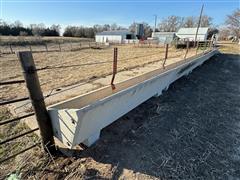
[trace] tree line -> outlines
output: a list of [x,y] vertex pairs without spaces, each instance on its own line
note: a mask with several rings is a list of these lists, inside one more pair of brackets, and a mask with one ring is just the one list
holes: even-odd
[[231,38],[239,39],[240,37],[240,10],[238,7],[232,14],[228,15],[225,21],[225,26],[221,27],[219,33],[219,35],[220,39],[225,40]]
[[[25,35],[50,36],[59,36],[61,27],[58,25],[52,25],[51,27],[47,27],[43,24],[32,24],[28,27],[24,27],[21,22],[17,21],[11,24],[9,24],[1,20],[0,21],[0,35],[10,35],[14,36]],[[68,37],[77,37],[90,38],[94,38],[96,33],[104,31],[115,30],[128,30],[134,33],[135,32],[137,23],[133,22],[128,28],[120,26],[115,23],[111,24],[112,25],[107,24],[101,25],[97,24],[91,27],[79,26],[67,26],[63,32],[63,36]],[[175,15],[163,18],[157,26],[155,31],[168,32],[178,32],[179,28],[184,27],[188,28],[197,27],[199,17],[191,16],[186,17],[174,16]],[[239,26],[240,10],[236,9],[232,14],[226,17],[225,26],[220,29],[220,37],[225,37],[231,35],[238,37],[240,36],[239,30]],[[210,34],[219,32],[213,24],[213,18],[207,15],[203,15],[201,21],[200,27],[210,27]],[[151,36],[153,29],[148,23],[142,22],[144,29],[144,34],[146,38]]]
[[[107,24],[103,25],[99,25],[97,24],[92,27],[76,26],[68,26],[65,30],[63,34],[63,36],[70,37],[79,37],[94,38],[96,33],[104,31],[117,30],[129,30],[129,31],[134,33],[136,30],[137,24],[138,23],[134,22],[127,28],[123,27],[120,26],[115,23],[111,25]],[[167,17],[162,19],[161,21],[156,28],[155,31],[170,32],[177,32],[179,28],[184,27],[197,27],[198,18],[193,16],[189,17],[185,17],[185,18],[177,16],[169,16]],[[212,22],[212,18],[206,15],[202,15],[201,27],[208,27],[213,25]],[[144,30],[144,34],[145,38],[150,37],[153,31],[153,29],[149,24],[145,22],[140,22],[143,24]]]
[[[108,24],[102,25],[97,24],[92,27],[76,26],[70,26],[66,27],[63,36],[70,37],[77,37],[94,38],[96,33],[104,31],[117,30],[128,30],[133,33],[136,31],[137,24],[138,23],[134,22],[127,28],[123,27],[120,26],[115,23],[111,25]],[[169,32],[176,32],[181,27],[196,27],[197,25],[197,17],[192,17],[194,16],[183,18],[184,17],[174,16],[170,16],[168,17],[161,20],[161,21],[156,28],[156,31]],[[201,27],[207,27],[212,26],[212,18],[206,15],[203,15],[201,23]],[[140,22],[143,24],[144,30],[144,34],[146,38],[151,36],[153,29],[149,24],[145,22]]]
[[8,23],[0,19],[0,35],[13,36],[34,36],[32,35],[39,36],[60,36],[60,26],[58,25],[53,25],[50,27],[46,27],[43,23],[39,24],[30,24],[30,26],[28,27],[24,27],[22,23],[20,21],[16,21],[13,23]]
[[101,25],[97,24],[91,27],[77,26],[67,26],[64,31],[63,36],[68,37],[79,37],[90,38],[94,38],[96,33],[104,31],[117,30],[127,30],[127,28],[121,27],[115,23],[110,25],[108,24]]
[[[176,32],[182,27],[188,28],[192,28],[197,27],[199,17],[192,16],[186,17],[174,16],[174,15],[172,16],[168,16],[167,18],[163,18],[159,24],[157,30],[157,31],[170,32]],[[209,27],[213,26],[213,24],[212,22],[213,18],[209,16],[205,15],[203,15],[201,20],[200,27]]]

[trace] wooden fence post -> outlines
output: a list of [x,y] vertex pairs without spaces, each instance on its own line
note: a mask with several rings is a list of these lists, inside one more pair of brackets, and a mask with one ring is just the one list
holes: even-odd
[[211,48],[211,40],[209,40],[208,46],[208,50],[212,49]]
[[111,83],[112,88],[114,91],[115,87],[114,82],[115,76],[117,72],[117,62],[118,52],[118,48],[114,48],[113,63],[113,73]]
[[213,49],[213,40],[211,40],[211,49]]
[[35,65],[31,52],[25,52],[19,52],[18,54],[18,58],[21,64],[21,65],[26,83],[26,84],[35,113],[36,118],[40,131],[41,138],[42,140],[42,144],[45,151],[49,151],[52,153],[56,152],[55,151],[53,133],[51,121],[45,105],[43,94],[41,90],[36,68]]
[[197,41],[196,52],[196,56],[198,51],[199,45],[199,41]]
[[59,51],[61,52],[61,47],[60,42],[58,43],[59,47]]
[[70,42],[71,50],[70,50],[71,52],[73,48],[72,47],[72,42]]
[[46,42],[45,45],[46,52],[48,52],[48,47]]
[[10,50],[12,54],[14,53],[12,47],[11,43],[9,46],[10,46]]
[[178,42],[179,40],[177,38],[176,43],[176,49],[178,49]]
[[189,49],[189,39],[187,42],[186,48],[186,52],[184,56],[184,59],[186,59]]
[[29,47],[31,54],[32,52],[32,48],[30,44]]
[[166,44],[165,52],[165,56],[163,64],[163,68],[165,68],[165,64],[168,57],[168,52],[169,44]]
[[206,51],[207,47],[207,41],[205,41],[204,48],[204,53]]

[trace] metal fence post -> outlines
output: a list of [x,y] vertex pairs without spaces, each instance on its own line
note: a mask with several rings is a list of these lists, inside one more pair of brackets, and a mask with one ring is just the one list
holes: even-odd
[[10,50],[12,54],[14,53],[12,47],[11,43],[9,46],[10,46]]
[[204,53],[206,51],[207,47],[207,41],[206,39],[204,46]]
[[196,54],[196,56],[198,51],[199,45],[199,41],[197,41]]
[[32,52],[32,48],[30,44],[29,47],[31,54]]
[[186,52],[184,56],[184,59],[186,59],[189,49],[189,39],[187,42],[186,48]]
[[62,51],[61,48],[60,42],[58,43],[59,47],[59,51],[61,52]]
[[111,83],[112,88],[114,91],[115,87],[114,82],[115,76],[117,72],[117,60],[118,52],[118,48],[114,48],[113,63],[113,73]]
[[179,40],[177,38],[176,43],[176,49],[178,49],[178,42]]
[[48,52],[48,47],[46,42],[45,45],[46,52]]
[[71,41],[70,44],[71,50],[70,50],[71,52],[73,48],[72,43]]
[[209,40],[208,47],[209,51],[211,49],[212,45],[211,46],[212,42],[213,41]]
[[166,44],[165,52],[165,56],[163,64],[163,68],[165,68],[165,64],[168,57],[168,52],[169,44]]
[[21,64],[22,70],[23,68],[23,73],[25,80],[26,84],[30,97],[35,113],[36,118],[39,128],[42,141],[43,148],[47,151],[49,151],[54,154],[55,149],[54,142],[52,126],[50,118],[48,113],[46,107],[44,100],[43,93],[42,93],[38,77],[37,72],[34,61],[31,52],[24,51],[26,52],[19,52],[18,54],[18,58]]

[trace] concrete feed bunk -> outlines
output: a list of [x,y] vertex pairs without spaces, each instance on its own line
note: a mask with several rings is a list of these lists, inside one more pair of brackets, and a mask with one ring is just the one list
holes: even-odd
[[92,145],[99,137],[101,129],[102,129],[153,96],[157,95],[157,96],[161,95],[163,90],[168,88],[171,83],[183,76],[188,74],[195,68],[203,63],[215,54],[219,52],[216,48],[211,51],[170,65],[164,69],[161,68],[122,82],[115,85],[116,89],[112,90],[111,86],[105,87],[54,105],[50,106],[48,110],[50,115],[55,136],[65,145],[69,148],[72,148],[76,145],[82,143],[88,146]]

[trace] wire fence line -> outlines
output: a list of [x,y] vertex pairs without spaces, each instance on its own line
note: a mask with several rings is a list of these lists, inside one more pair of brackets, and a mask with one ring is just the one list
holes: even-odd
[[0,121],[0,126],[3,125],[18,121],[22,120],[20,119],[25,119],[26,118],[34,115],[36,113],[30,113],[22,116],[20,116],[10,119]]
[[[104,64],[111,64],[113,60],[109,59],[105,61],[92,62],[86,63],[82,63],[69,65],[65,65],[63,62],[64,61],[64,57],[62,56],[57,59],[61,59],[62,62],[60,63],[53,66],[49,65],[51,66],[38,67],[37,70],[42,70],[53,69],[68,68],[77,67],[90,66]],[[159,55],[160,53],[164,52],[164,49],[161,48],[157,53],[149,53],[142,55],[138,55],[133,57],[120,59],[119,58],[118,62],[131,62],[133,60],[137,60],[139,58],[150,57],[155,55]],[[90,56],[89,54],[79,59],[80,60],[88,58]],[[48,53],[47,54],[46,52],[45,57],[48,61]],[[176,50],[176,52],[182,52],[182,50]],[[159,56],[159,59],[161,59],[161,56]],[[10,78],[15,78],[13,77],[7,77]],[[60,55],[59,52],[58,55]],[[151,61],[148,62],[151,63]]]
[[37,146],[40,146],[41,142],[40,142],[33,144],[33,145],[26,148],[16,153],[2,159],[0,159],[0,164],[1,164],[16,157],[17,156],[27,151],[28,151]]
[[[3,147],[7,147],[10,145],[6,145],[10,142],[12,142],[17,139],[22,138],[27,135],[30,134],[31,134],[36,131],[40,129],[39,128],[35,128],[35,129],[30,130],[16,134],[13,134],[9,137],[4,137],[6,138],[0,141],[0,145],[2,150],[5,148]],[[0,123],[0,127],[2,127],[11,123],[18,122],[23,119],[33,116],[36,113],[31,113],[20,116],[14,118],[1,120]],[[16,153],[6,157],[5,156],[0,158],[0,164],[5,162],[17,156],[18,155],[23,153],[37,146],[40,143],[38,143],[28,147],[26,147],[18,152],[16,152]],[[26,97],[24,98],[20,98],[18,99],[1,102],[0,101],[0,106],[2,106],[13,103],[27,100],[30,97]],[[20,80],[18,81],[14,81],[2,82],[1,85],[11,85],[25,82],[25,80]],[[13,149],[13,147],[11,145],[9,148]],[[10,152],[10,149],[9,150]]]
[[[116,63],[121,62],[129,62],[134,59],[152,56],[156,55],[160,55],[160,51],[157,51],[159,52],[144,55],[127,58],[115,61],[111,60],[105,61],[78,64],[68,65],[64,65],[58,64],[55,66],[48,66],[32,69],[37,72],[38,71],[55,69],[66,68],[75,67],[88,66],[102,64],[108,64],[113,63],[113,66],[117,68]],[[34,132],[39,130],[39,128],[37,128],[18,134],[19,135],[9,137],[2,141],[0,141],[0,145],[2,145],[21,137],[23,137]],[[21,116],[10,119],[5,119],[7,120],[0,121],[0,126],[19,121],[19,120],[36,115],[35,111],[33,114],[31,111],[31,113]],[[172,58],[179,57],[179,55],[178,54],[174,56],[168,56],[168,46],[165,46],[166,49],[161,52],[165,52],[165,57],[160,57],[154,60],[145,62],[141,64],[143,66],[150,63],[158,62],[160,61],[165,62],[167,58]],[[0,102],[0,106],[6,105],[12,103],[29,100],[31,98],[27,97],[6,101],[4,101]],[[26,80],[17,80],[13,81],[10,81],[0,82],[0,85],[11,85],[21,83],[27,83]],[[0,163],[4,161],[8,160],[18,155],[19,154],[24,152],[38,145],[36,144],[34,145],[25,149],[2,160],[0,160]],[[53,88],[48,94],[42,97],[42,101],[43,100],[51,96],[52,96],[53,93],[55,89]],[[109,71],[106,75],[111,75],[113,71]],[[138,65],[134,66],[130,66],[129,69],[134,68]],[[123,69],[119,69],[118,72],[126,70],[124,68]],[[176,52],[184,52],[184,50],[179,51],[177,49]],[[31,103],[31,101],[28,101],[25,105]],[[185,57],[188,52],[187,50],[185,56]],[[165,63],[163,63],[163,69]]]
[[[83,66],[87,66],[100,64],[113,63],[112,59],[107,61],[103,61],[90,63],[80,64],[76,64],[65,66],[66,65],[56,66],[47,66],[43,68],[39,68],[38,70],[43,70],[63,68],[79,67]],[[148,57],[153,55],[157,55],[160,53],[152,53],[154,54],[149,54],[141,56],[136,56],[131,58],[127,58],[119,60],[117,61],[120,62],[129,62],[130,60],[139,58],[144,57]],[[165,59],[166,60],[166,56],[165,58],[161,58],[156,60],[145,62],[147,63],[142,64],[143,66],[150,63],[154,63],[159,61],[163,61],[163,64]],[[176,52],[181,52],[182,54],[183,50],[185,52],[183,49],[179,50],[180,49],[176,49]],[[178,55],[174,55],[176,56],[167,57],[168,58],[176,58],[180,56]],[[103,74],[103,76],[111,75],[112,73],[113,72],[108,72],[110,73]],[[53,88],[50,93],[47,97],[50,97],[52,92],[55,90]],[[188,51],[188,49],[184,55],[184,59],[186,58]],[[205,47],[206,49],[206,43],[203,43],[203,44]],[[133,67],[127,68],[130,69],[135,68],[135,66]],[[94,78],[93,82],[95,80],[98,78]],[[90,83],[93,81],[91,81],[87,81]],[[201,47],[200,45],[197,49]],[[119,70],[119,72],[121,71],[123,70]],[[85,80],[87,79],[83,79],[81,80]],[[55,88],[58,89],[60,88]],[[164,64],[162,65],[164,66]]]
[[[52,69],[65,68],[78,67],[85,66],[96,65],[100,64],[113,63],[112,59],[107,61],[94,62],[90,63],[77,64],[69,65],[59,65],[59,64],[56,66],[46,66],[41,68],[41,67],[36,70],[40,70],[38,71],[42,70]],[[148,54],[140,56],[136,56],[131,58],[127,58],[119,60],[117,61],[120,62],[129,62],[130,60],[140,58],[147,57],[155,55],[159,55],[159,51],[158,53]],[[151,62],[150,60],[149,62]]]
[[57,52],[78,51],[83,49],[96,48],[104,48],[106,44],[102,43],[90,42],[86,42],[82,41],[84,42],[64,42],[46,43],[33,44],[25,45],[17,45],[9,43],[7,44],[9,45],[1,45],[0,54],[14,54],[20,51],[31,51],[32,53],[51,52]]
[[[68,68],[81,66],[94,65],[98,64],[113,63],[113,61],[109,61],[111,60],[107,61],[106,61],[94,63],[78,64],[73,65],[69,66],[51,66],[43,68],[39,68],[36,70],[48,70],[58,68]],[[156,53],[152,54],[143,56],[140,56],[132,58],[122,60],[118,60],[118,62],[128,62],[129,60],[141,57],[147,57],[153,55],[157,55],[160,53]],[[165,58],[161,58],[156,60],[150,61],[148,61],[142,64],[141,65],[141,66],[145,66],[145,65],[162,61],[163,63],[164,59]],[[90,80],[86,81],[86,79],[79,80],[86,82],[76,87],[78,87],[83,86],[84,84],[93,82],[94,81],[101,78],[102,77],[97,78],[97,77]],[[50,90],[49,94],[44,97],[45,98],[52,97],[50,96],[55,95],[55,93],[52,93],[56,90],[60,88],[55,88]],[[101,75],[103,76],[107,76],[112,74],[112,72],[110,71],[107,73]],[[136,68],[136,66],[131,66],[127,69],[130,70]],[[169,58],[176,58],[180,56],[178,55],[174,55],[176,56],[172,56]],[[117,71],[120,72],[125,71],[125,69],[121,69]],[[47,83],[43,83],[43,85],[48,83],[46,82]],[[138,65],[137,67],[139,67]]]
[[[112,60],[109,60],[105,61],[101,61],[97,62],[85,63],[76,64],[68,65],[58,64],[54,66],[49,66],[41,67],[37,68],[38,71],[56,69],[61,69],[76,67],[88,66],[104,64],[112,64],[113,62]],[[148,58],[155,55],[159,55],[162,51],[163,52],[165,51],[161,49],[156,53],[148,53],[144,55],[138,55],[130,58],[126,58],[118,60],[118,64],[120,62],[130,62],[135,59],[141,58],[148,57]],[[163,59],[159,57],[156,60],[139,63],[139,65],[135,66],[136,65],[128,67],[129,70],[138,66],[143,66],[147,64],[152,63],[159,61],[162,61]],[[111,73],[110,69],[109,72],[104,74],[101,75],[103,76],[110,75]],[[53,91],[59,88],[55,88],[50,90],[51,91],[50,93],[51,95]],[[174,52],[183,52],[183,50],[177,50]],[[9,102],[0,102],[0,104],[6,104]],[[18,101],[19,100],[17,98],[16,101],[14,100],[11,102],[13,103]],[[171,58],[174,58],[178,56],[178,55],[174,56],[171,56]],[[49,81],[41,84],[48,84]],[[78,81],[83,81],[87,79],[82,79]],[[95,80],[97,78],[93,78],[89,77],[90,79],[94,79]],[[25,100],[29,99],[27,97],[23,99]],[[80,58],[83,59],[89,56],[84,56],[86,57]],[[45,96],[47,97],[51,96],[49,95]],[[48,58],[47,55],[46,53],[46,58]],[[119,72],[123,70],[121,69],[120,69]],[[24,82],[24,80],[20,81],[23,82]],[[19,99],[20,102],[22,100],[20,99]],[[5,84],[4,82],[1,83]],[[61,59],[63,59],[62,57]]]
[[[9,145],[10,142],[14,142],[15,140],[20,138],[24,138],[28,135],[33,133],[39,130],[39,127],[36,128],[18,133],[14,132],[9,135],[9,137],[5,137],[1,138],[0,144],[2,153],[7,154],[7,156],[1,156],[0,160],[0,164],[5,162],[37,146],[41,143],[39,142],[38,142],[33,145],[26,147],[25,147],[21,150],[8,156],[9,152],[8,151],[10,151],[13,149],[14,145],[13,146]],[[35,111],[31,113],[27,114],[13,118],[9,119],[3,119],[1,118],[0,124],[1,128],[7,127],[5,126],[12,123],[20,122],[19,121],[32,116],[35,115]],[[0,106],[4,106],[10,104],[23,101],[30,99],[29,97],[24,97],[20,98],[6,101],[2,101],[0,102]],[[0,83],[1,86],[12,85],[21,83],[25,83],[26,78],[25,80],[6,81]],[[7,152],[4,152],[4,149],[7,148]]]
[[[110,60],[106,60],[108,61],[102,61],[86,63],[82,63],[76,64],[66,65],[62,63],[56,64],[58,65],[50,66],[52,65],[48,66],[48,65],[46,66],[37,68],[38,71],[47,70],[56,69],[60,69],[77,67],[90,66],[104,64],[110,64],[114,61]],[[165,50],[161,48],[157,53],[148,53],[144,55],[138,55],[133,57],[121,59],[117,61],[120,62],[132,62],[130,61],[136,59],[141,58],[148,57],[148,58],[152,56],[157,55],[161,52],[164,52]],[[181,50],[176,49],[175,52],[183,52],[182,48]],[[149,61],[146,63],[152,63],[157,61],[155,60],[153,61]],[[89,57],[89,55],[80,59],[80,60]],[[48,55],[46,53],[46,59],[48,59]],[[175,58],[177,56],[172,56],[172,58]],[[64,59],[62,56],[60,59]],[[44,84],[48,84],[46,81]],[[161,60],[160,56],[159,59],[160,60]],[[2,82],[3,84],[5,83],[3,82]],[[143,65],[145,64],[144,62]],[[0,84],[1,86],[1,81]],[[107,74],[109,74],[108,72]],[[22,82],[24,82],[23,80]]]

